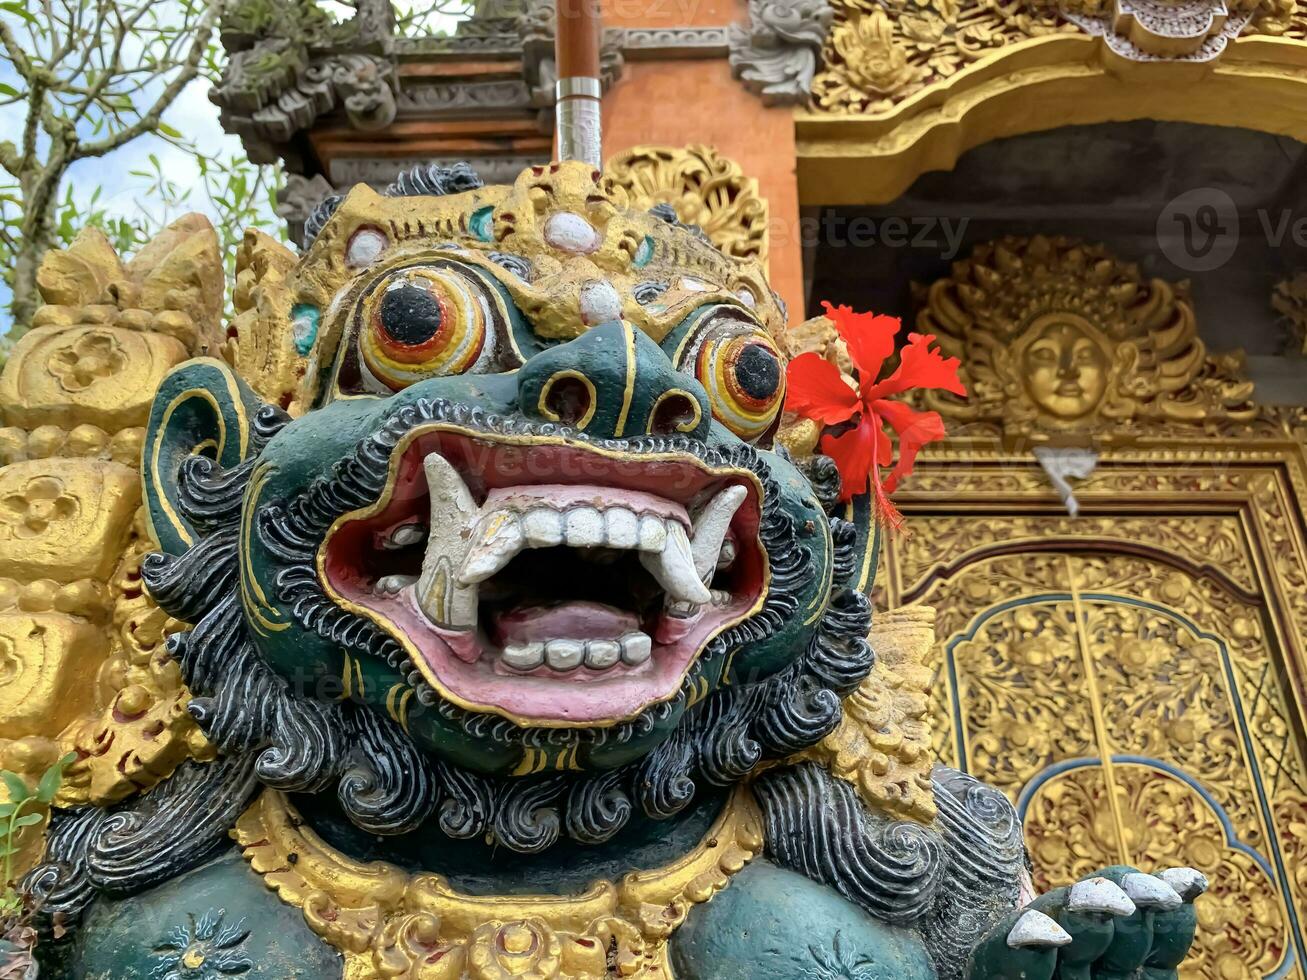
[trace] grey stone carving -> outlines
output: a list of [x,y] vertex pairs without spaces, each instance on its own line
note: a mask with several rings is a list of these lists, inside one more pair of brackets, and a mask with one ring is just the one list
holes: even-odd
[[726,57],[729,50],[728,28],[723,27],[674,27],[670,28],[626,28],[621,45],[622,52],[627,60],[712,59]]
[[731,25],[729,62],[734,76],[742,80],[748,89],[760,95],[766,105],[793,105],[807,103],[824,40],[833,18],[833,13],[826,0],[749,0],[749,19],[747,25]]
[[[295,237],[320,199],[360,182],[384,188],[400,171],[431,160],[390,160],[337,149],[320,161],[304,153],[309,144],[301,135],[332,115],[331,123],[365,131],[384,129],[397,119],[420,121],[533,118],[542,136],[553,132],[555,0],[476,0],[474,13],[449,36],[400,37],[389,0],[354,0],[354,17],[340,24],[324,12],[318,0],[231,0],[223,7],[222,40],[229,53],[227,69],[211,93],[226,130],[240,136],[251,159],[262,164],[282,160],[289,180],[278,207]],[[605,29],[601,54],[601,84],[606,92],[620,77],[625,60],[729,59],[735,74],[770,105],[804,102],[832,14],[825,0],[750,0],[748,26]],[[522,168],[541,162],[505,145],[504,153],[471,161],[488,183],[510,182]],[[504,73],[459,75],[456,67],[461,61],[504,62]],[[454,72],[401,71],[401,66],[449,65]]]
[[383,128],[395,119],[397,83],[393,53],[394,16],[388,0],[357,0],[355,17],[338,25],[310,0],[270,6],[238,0],[224,8],[221,37],[229,53],[228,66],[209,97],[219,106],[223,128],[240,136],[253,161],[267,163],[282,157],[293,171],[299,162],[285,151],[293,136],[312,125],[322,115],[340,109],[353,127],[365,130]]

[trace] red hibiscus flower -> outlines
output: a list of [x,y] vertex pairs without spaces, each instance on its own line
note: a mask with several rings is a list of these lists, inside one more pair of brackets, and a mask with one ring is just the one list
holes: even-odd
[[[789,363],[787,409],[829,427],[853,421],[854,425],[838,435],[823,434],[820,450],[834,459],[841,475],[843,501],[871,490],[878,518],[887,525],[899,527],[903,519],[889,498],[901,479],[911,473],[917,453],[925,444],[945,437],[944,425],[939,413],[918,411],[890,398],[915,388],[941,388],[959,395],[967,394],[958,376],[959,359],[943,357],[938,349],[931,349],[935,336],[910,333],[895,372],[877,381],[886,359],[893,353],[902,321],[890,316],[854,312],[850,307],[823,303],[828,317],[833,321],[858,372],[858,390],[850,389],[837,367],[815,352],[804,353]],[[895,464],[893,441],[885,425],[899,438],[898,460]],[[892,467],[890,473],[882,480],[881,467]]]

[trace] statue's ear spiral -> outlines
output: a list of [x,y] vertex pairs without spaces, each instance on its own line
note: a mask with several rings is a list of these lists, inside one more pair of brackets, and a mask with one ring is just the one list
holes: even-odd
[[491,313],[492,298],[481,284],[449,268],[416,267],[397,271],[380,283],[365,299],[361,312],[358,344],[362,362],[370,375],[387,388],[395,391],[429,378],[462,374],[482,369],[494,359],[496,336]]
[[684,369],[691,369],[708,394],[714,417],[743,440],[754,441],[773,428],[784,399],[784,368],[782,355],[768,334],[759,326],[737,318],[714,317],[696,339],[685,359]]

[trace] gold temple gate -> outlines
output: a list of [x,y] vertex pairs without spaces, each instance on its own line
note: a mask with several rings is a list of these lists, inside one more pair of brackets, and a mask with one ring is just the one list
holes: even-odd
[[[961,355],[971,397],[937,401],[953,435],[943,448],[927,454],[898,496],[909,534],[888,537],[878,573],[881,606],[928,605],[937,608],[933,741],[938,757],[1004,789],[1020,807],[1040,887],[1063,883],[1104,864],[1193,865],[1211,876],[1214,890],[1198,904],[1201,938],[1181,975],[1194,978],[1304,977],[1301,912],[1307,905],[1307,775],[1303,763],[1304,631],[1307,627],[1307,424],[1301,411],[1256,407],[1236,359],[1211,356],[1198,338],[1184,287],[1147,279],[1103,250],[1064,239],[1008,239],[979,247],[947,277],[921,293],[917,329],[938,334],[947,352]],[[1098,455],[1093,471],[1073,488],[1080,515],[1072,518],[1031,449],[1038,447]]]

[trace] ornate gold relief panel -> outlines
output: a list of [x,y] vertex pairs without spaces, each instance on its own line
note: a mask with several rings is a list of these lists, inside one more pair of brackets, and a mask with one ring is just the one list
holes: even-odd
[[1205,870],[1214,881],[1213,892],[1200,903],[1202,946],[1184,977],[1303,977],[1300,919],[1307,904],[1307,875],[1301,870],[1307,836],[1307,777],[1303,765],[1301,716],[1290,680],[1299,649],[1295,621],[1271,600],[1302,572],[1301,537],[1290,520],[1265,534],[1278,512],[1238,506],[1226,495],[1222,513],[1195,514],[1183,495],[1210,481],[1284,504],[1288,474],[1242,470],[1218,477],[1210,467],[1141,465],[1100,469],[1079,493],[1087,515],[1073,520],[1050,507],[1056,498],[1037,470],[1010,460],[998,471],[979,465],[926,464],[906,500],[910,535],[888,542],[880,585],[887,605],[924,603],[938,608],[935,680],[934,748],[939,757],[1005,789],[1023,813],[1040,886],[1057,885],[1110,862],[1152,868],[1183,862]]

